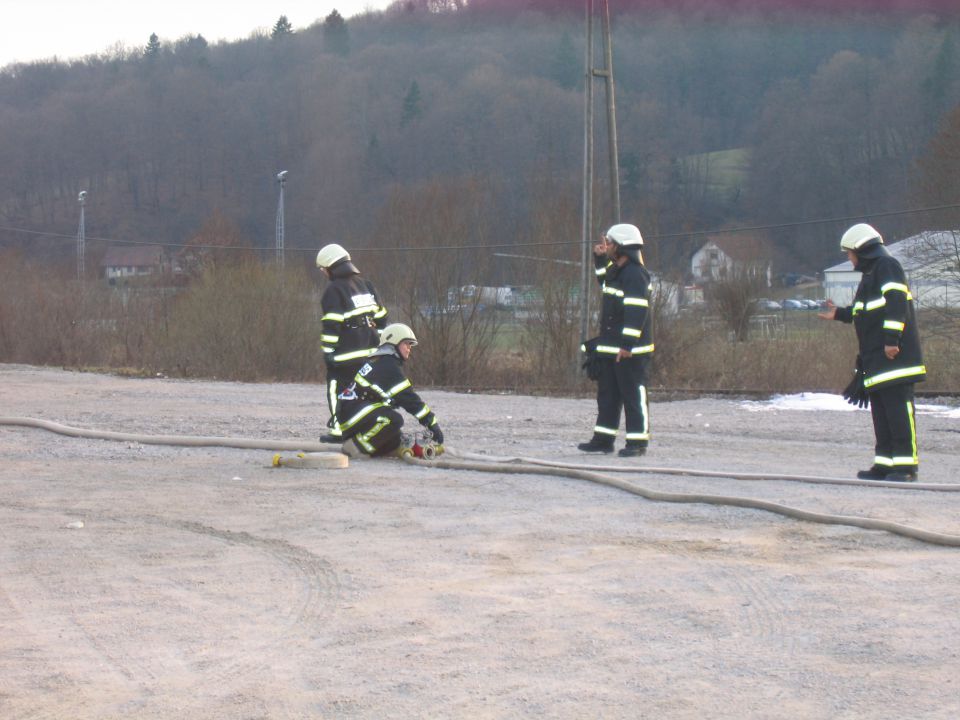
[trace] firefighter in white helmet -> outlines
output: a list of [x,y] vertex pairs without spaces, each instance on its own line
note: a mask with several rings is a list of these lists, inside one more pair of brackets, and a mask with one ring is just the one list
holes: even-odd
[[353,457],[365,456],[381,456],[395,453],[401,445],[401,430],[405,421],[397,408],[401,408],[415,417],[430,434],[434,443],[442,446],[444,437],[433,411],[412,388],[412,384],[403,371],[403,367],[417,341],[412,329],[405,324],[395,323],[384,328],[379,348],[365,360],[353,380],[339,392],[337,412],[344,438],[343,452]]
[[624,457],[644,456],[650,439],[650,430],[647,385],[649,366],[654,349],[650,312],[651,278],[643,263],[642,252],[643,238],[638,228],[631,224],[616,224],[609,228],[594,247],[596,273],[602,292],[599,336],[583,343],[582,349],[587,352],[591,378],[598,382],[597,399],[598,413],[592,439],[577,446],[581,451],[609,453],[613,451],[622,407],[625,416],[626,444],[617,454]]
[[328,422],[329,432],[319,438],[325,442],[342,442],[342,434],[336,414],[337,395],[344,384],[350,382],[366,358],[377,349],[379,342],[379,329],[386,325],[387,313],[372,283],[361,276],[359,270],[352,264],[350,254],[339,244],[327,244],[317,253],[316,264],[330,281],[321,297],[322,317],[321,345],[324,355],[327,383],[327,401],[330,414]]
[[875,455],[871,468],[858,472],[859,479],[911,482],[917,479],[919,462],[914,407],[914,384],[924,379],[926,372],[923,361],[914,304],[902,265],[886,250],[880,233],[869,224],[861,223],[850,227],[842,236],[840,246],[862,277],[850,306],[838,307],[830,300],[820,318],[854,324],[859,347],[854,378],[843,394],[848,401],[862,407],[870,404],[875,434]]

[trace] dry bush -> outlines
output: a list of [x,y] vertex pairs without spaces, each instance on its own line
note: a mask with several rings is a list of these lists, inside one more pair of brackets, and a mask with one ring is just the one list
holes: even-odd
[[686,357],[701,350],[697,347],[701,340],[701,333],[694,331],[694,323],[684,321],[674,309],[678,300],[674,295],[677,291],[678,283],[662,282],[654,281],[654,288],[650,302],[651,323],[655,350],[651,363],[650,382],[654,385],[677,387],[686,386],[676,378],[676,368],[681,367]]
[[[657,351],[654,364],[655,384],[673,388],[693,388],[711,390],[755,390],[771,392],[832,391],[843,387],[849,379],[856,354],[856,339],[850,328],[823,323],[791,328],[783,337],[757,338],[743,342],[731,342],[728,331],[720,323],[706,324],[701,317],[683,315],[674,320],[668,337],[657,337]],[[671,346],[675,343],[684,349],[679,353]],[[664,362],[666,355],[671,355],[669,362]]]
[[20,262],[12,262],[8,258],[3,264],[0,288],[0,356],[5,361],[37,364],[69,366],[102,365],[106,363],[114,328],[109,316],[109,293],[103,287],[78,283],[63,276]]
[[169,319],[156,342],[157,352],[156,362],[165,371],[182,375],[226,378],[243,381],[317,379],[321,361],[319,343],[319,318],[310,282],[305,272],[296,270],[281,274],[274,267],[251,263],[243,263],[233,266],[219,266],[204,273],[199,281],[179,295],[171,310]]
[[[580,333],[579,299],[581,245],[577,244],[545,244],[534,251],[539,258],[522,261],[533,284],[533,304],[521,308],[523,363],[531,377],[527,378],[529,385],[563,388],[578,382]],[[575,239],[580,232],[579,207],[571,200],[575,194],[545,185],[536,191],[531,219],[531,230],[522,241],[533,243],[551,243]],[[593,291],[593,284],[587,291]]]
[[758,266],[734,269],[723,268],[725,274],[720,279],[712,281],[705,286],[705,298],[708,307],[724,321],[730,331],[737,340],[743,342],[749,338],[750,320],[756,309],[756,299],[760,297],[766,285],[766,268]]
[[[925,365],[928,373],[924,385],[919,387],[924,390],[931,390],[957,392],[960,388],[960,364],[957,360],[960,355],[960,332],[949,334],[939,333],[931,335],[924,333],[922,342]],[[925,326],[923,319],[921,319],[921,332]],[[954,320],[960,324],[960,317]]]
[[109,305],[110,321],[113,331],[106,363],[111,367],[137,369],[142,371],[157,369],[158,343],[163,341],[169,317],[169,311],[175,300],[175,289],[144,284],[135,288],[126,287],[109,292]]
[[[488,243],[488,209],[491,205],[492,189],[475,179],[467,178],[451,183],[431,182],[417,188],[402,188],[394,191],[379,218],[377,235],[379,248],[399,248],[370,255],[364,266],[370,268],[369,276],[387,301],[392,321],[409,322],[420,342],[412,362],[419,382],[448,386],[470,386],[484,383],[499,330],[506,319],[490,298],[466,288],[489,286],[491,253],[486,249],[470,247]],[[441,250],[415,249],[445,247]]]

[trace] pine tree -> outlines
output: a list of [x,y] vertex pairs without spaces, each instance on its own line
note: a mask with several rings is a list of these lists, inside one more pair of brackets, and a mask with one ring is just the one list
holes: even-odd
[[274,26],[271,33],[271,37],[276,40],[293,34],[293,27],[286,15],[281,15]]
[[956,67],[956,50],[952,32],[948,30],[937,53],[929,75],[923,81],[921,87],[928,117],[931,125],[935,127],[945,110]]
[[343,56],[349,55],[350,47],[350,40],[348,28],[344,19],[335,8],[325,19],[323,25],[323,33],[325,49],[330,52]]
[[152,33],[144,50],[144,56],[149,59],[153,59],[159,56],[161,49],[161,44],[156,33]]
[[415,79],[411,84],[403,101],[401,120],[400,124],[401,128],[405,127],[411,122],[417,119],[421,116],[421,94],[418,83]]

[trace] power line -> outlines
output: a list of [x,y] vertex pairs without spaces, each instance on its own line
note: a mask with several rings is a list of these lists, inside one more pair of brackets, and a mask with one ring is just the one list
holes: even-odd
[[[655,235],[646,235],[646,240],[666,240],[724,234],[735,234],[765,230],[778,230],[824,224],[845,223],[859,220],[920,214],[946,210],[960,209],[960,203],[827,218],[805,220],[782,223],[668,233]],[[581,240],[478,245],[443,245],[416,247],[362,247],[363,252],[422,252],[507,249],[516,248],[581,245]],[[113,244],[220,250],[275,251],[275,247],[263,247],[240,245],[219,245],[142,241],[89,236],[85,239]],[[0,225],[0,232],[10,232],[50,238],[76,240],[76,235],[34,230]],[[313,248],[286,248],[291,252],[314,253]]]

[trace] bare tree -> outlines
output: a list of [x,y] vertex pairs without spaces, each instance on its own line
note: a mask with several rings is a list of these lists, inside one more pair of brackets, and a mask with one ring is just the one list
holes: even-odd
[[705,286],[705,297],[708,307],[718,314],[729,330],[733,338],[740,342],[746,341],[749,335],[750,319],[755,313],[757,306],[756,301],[766,286],[767,270],[765,266],[736,266],[728,269],[721,278]]
[[[523,335],[524,348],[529,357],[526,363],[542,385],[569,383],[577,376],[576,350],[582,338],[578,337],[580,322],[579,313],[580,247],[576,244],[558,244],[564,241],[575,240],[579,232],[579,208],[570,189],[550,182],[537,183],[532,198],[531,230],[523,241],[545,244],[530,251],[537,257],[517,258],[523,269],[522,274],[532,285],[519,309],[524,314]],[[586,292],[592,292],[594,287],[587,287]]]
[[921,233],[918,240],[910,247],[909,254],[902,259],[909,268],[911,290],[923,315],[923,328],[925,336],[938,335],[955,342],[960,330],[960,230],[926,231]]
[[491,284],[490,252],[478,247],[488,243],[490,186],[475,178],[466,178],[453,182],[432,182],[418,188],[396,190],[389,199],[379,221],[377,234],[381,248],[397,249],[376,254],[366,266],[372,268],[371,276],[387,298],[394,317],[410,323],[421,342],[414,359],[424,381],[444,385],[467,385],[480,381],[485,370],[503,317],[489,297],[475,290]]
[[189,276],[198,277],[212,268],[227,266],[254,259],[255,255],[236,224],[216,209],[199,229],[188,241],[177,257],[182,271]]

